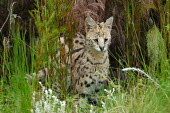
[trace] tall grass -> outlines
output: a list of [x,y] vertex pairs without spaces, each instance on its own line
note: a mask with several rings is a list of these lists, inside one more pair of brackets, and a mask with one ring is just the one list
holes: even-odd
[[[31,107],[31,96],[30,87],[27,82],[25,78],[25,73],[26,75],[28,67],[27,63],[26,46],[24,33],[20,33],[19,28],[20,27],[15,27],[15,29],[12,29],[11,34],[13,38],[12,42],[12,49],[8,51],[9,50],[4,51],[4,57],[5,61],[3,65],[5,74],[7,74],[3,77],[1,77],[1,102],[1,111],[4,112],[20,112],[22,111],[29,112],[29,111]],[[7,78],[4,77],[7,76]]]
[[[150,113],[166,113],[170,112],[170,65],[167,56],[168,32],[164,27],[169,25],[165,22],[166,18],[163,18],[161,26],[161,32],[155,25],[146,35],[147,40],[146,42],[148,54],[150,61],[149,66],[145,60],[145,54],[142,53],[142,48],[139,43],[137,31],[138,31],[134,21],[135,7],[136,9],[134,2],[127,4],[127,12],[125,12],[128,17],[126,27],[126,36],[132,43],[132,47],[126,46],[127,53],[126,51],[127,58],[124,64],[120,62],[121,67],[132,67],[140,61],[140,68],[150,75],[151,79],[147,79],[144,75],[138,72],[130,71],[126,72],[125,75],[127,79],[124,81],[125,87],[119,82],[115,83],[111,80],[108,88],[103,90],[98,96],[99,102],[97,106],[89,105],[79,106],[73,105],[73,95],[67,95],[66,87],[63,81],[62,77],[68,74],[61,71],[65,71],[58,63],[58,67],[55,67],[57,74],[55,74],[53,68],[50,72],[50,79],[46,82],[45,86],[38,85],[36,81],[32,81],[32,85],[28,83],[25,77],[26,74],[36,72],[40,69],[46,67],[50,68],[54,66],[53,63],[59,60],[53,58],[60,47],[58,41],[58,37],[61,32],[66,34],[68,37],[72,37],[75,31],[71,29],[73,25],[71,22],[72,20],[69,21],[65,18],[72,18],[67,15],[72,5],[68,0],[47,0],[43,2],[39,2],[39,0],[35,0],[36,4],[36,9],[30,12],[30,13],[34,20],[39,35],[36,39],[34,32],[30,36],[30,43],[26,43],[25,38],[25,33],[20,31],[19,25],[13,23],[11,26],[11,39],[10,46],[7,47],[4,42],[3,52],[0,57],[3,62],[0,65],[2,74],[0,80],[0,112],[5,113],[11,112],[22,113],[34,111],[38,110],[39,107],[42,112],[49,112],[44,106],[51,106],[55,110],[49,109],[53,112],[64,112],[68,113],[73,112],[107,113],[115,112]],[[59,77],[59,82],[61,83],[60,88],[64,92],[61,92],[64,98],[60,97],[62,101],[55,95],[57,94],[51,92],[51,83],[54,81],[55,77]],[[153,80],[160,85],[158,86],[152,82]],[[36,106],[36,103],[40,103],[43,105]],[[71,38],[68,38],[67,42],[70,43]],[[156,40],[151,41],[154,36]],[[131,50],[135,51],[132,55]],[[131,6],[133,10],[129,10]],[[135,39],[131,37],[135,35]],[[43,90],[41,90],[43,86]]]
[[[59,59],[55,57],[57,52],[58,51],[63,52],[61,46],[59,46],[60,44],[59,40],[60,33],[64,33],[67,38],[66,39],[66,45],[69,41],[69,44],[67,45],[71,45],[71,38],[73,35],[75,30],[71,29],[72,25],[72,17],[67,14],[71,13],[71,11],[70,10],[72,6],[72,2],[70,1],[64,0],[50,0],[42,2],[38,1],[40,0],[35,0],[36,5],[36,9],[31,11],[30,12],[30,13],[34,20],[39,36],[38,35],[38,40],[35,45],[35,52],[36,50],[35,56],[34,71],[37,71],[43,68],[47,67],[49,70],[48,82],[46,82],[47,87],[51,87],[51,83],[58,81],[59,85],[59,89],[61,90],[61,97],[66,96],[67,92],[66,90],[67,84],[65,80],[66,80],[67,76],[67,69],[60,64],[64,62],[67,68],[68,63],[65,63],[64,58],[59,62]],[[61,55],[63,57],[67,57],[63,54],[63,56]]]

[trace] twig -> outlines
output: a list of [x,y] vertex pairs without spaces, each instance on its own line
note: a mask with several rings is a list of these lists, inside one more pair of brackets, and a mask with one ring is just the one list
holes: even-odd
[[2,30],[7,22],[9,18],[10,20],[10,27],[11,29],[12,18],[13,14],[12,16],[12,11],[13,7],[16,2],[14,2],[10,5],[10,9],[8,9],[9,13],[5,21],[1,27],[0,30],[1,33],[2,31]]
[[5,21],[0,29],[0,33],[1,32],[8,19],[9,17],[9,13]]

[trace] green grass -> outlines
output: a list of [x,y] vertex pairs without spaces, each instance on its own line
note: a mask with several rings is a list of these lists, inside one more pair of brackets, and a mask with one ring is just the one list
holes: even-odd
[[0,92],[1,90],[1,97],[0,95],[1,101],[1,112],[18,112],[22,111],[29,112],[29,111],[31,107],[31,97],[30,86],[27,82],[25,78],[25,75],[27,71],[28,65],[27,66],[26,48],[25,39],[24,41],[25,34],[20,34],[19,29],[17,29],[12,32],[13,39],[13,43],[12,41],[13,48],[9,51],[7,49],[4,53],[4,63],[2,67],[4,67],[3,70],[5,77],[1,76],[1,87]]
[[[170,112],[170,72],[168,68],[160,68],[162,72],[166,72],[166,76],[158,71],[150,74],[154,80],[158,82],[160,86],[158,86],[146,78],[138,77],[138,74],[132,72],[128,72],[126,76],[127,76],[131,79],[127,81],[127,88],[120,87],[116,89],[113,93],[109,94],[103,90],[99,96],[99,105],[97,106],[86,105],[77,109],[80,112],[90,112],[90,110],[101,113],[106,112],[106,113],[113,112],[121,112],[144,113],[166,113]],[[19,113],[22,112],[30,112],[31,109],[33,109],[33,105],[31,103],[32,95],[34,91],[40,91],[36,87],[38,86],[28,84],[25,78],[25,74],[28,73],[28,65],[27,60],[28,62],[26,47],[29,45],[26,45],[24,37],[25,33],[20,33],[19,29],[12,32],[13,39],[12,43],[13,47],[10,51],[6,50],[5,54],[3,55],[4,59],[4,64],[2,64],[4,68],[4,72],[6,72],[8,77],[1,77],[0,84],[0,112],[4,113],[13,112]],[[73,95],[66,97],[66,112],[75,112],[75,106],[73,103]],[[34,54],[34,47],[29,46],[32,50],[31,55]],[[112,84],[107,90],[112,90],[113,86],[117,86]],[[32,58],[31,63],[35,64],[36,62],[34,58]],[[101,101],[105,102],[105,107],[101,105],[103,105]],[[59,108],[62,106],[56,106],[56,111],[58,110],[57,107]],[[148,72],[154,72],[149,70],[150,69],[148,66]],[[38,100],[41,98],[37,98],[37,102]],[[110,97],[106,96],[109,95]],[[167,61],[167,59],[164,60]],[[122,84],[117,84],[120,85]]]
[[[67,26],[59,22],[66,17],[66,15],[71,6],[65,7],[58,7],[59,9],[57,13],[53,10],[53,6],[61,4],[62,1],[50,0],[47,4],[46,9],[43,5],[36,3],[37,9],[30,12],[34,19],[39,35],[39,41],[35,42],[35,38],[34,33],[31,34],[30,39],[30,44],[27,44],[25,40],[25,33],[19,31],[19,26],[12,25],[11,34],[12,37],[11,44],[12,47],[8,49],[4,46],[3,52],[0,56],[2,63],[0,65],[2,74],[0,77],[0,113],[29,113],[35,107],[32,103],[32,98],[33,92],[36,92],[35,100],[37,101],[42,100],[41,96],[43,95],[41,86],[37,84],[37,81],[32,81],[32,85],[28,83],[25,77],[27,73],[35,72],[44,67],[51,67],[51,61],[49,61],[49,57],[54,56],[56,51],[59,49],[58,41],[58,36],[60,32],[65,32],[69,37]],[[170,60],[166,58],[167,54],[165,45],[158,48],[161,49],[157,51],[151,47],[150,50],[153,55],[157,55],[159,51],[163,55],[159,55],[157,59],[162,59],[152,65],[152,63],[148,64],[145,63],[144,55],[141,55],[142,48],[138,51],[135,46],[134,50],[137,54],[135,57],[137,61],[141,61],[142,66],[147,73],[151,76],[151,78],[159,84],[159,87],[146,77],[142,77],[140,73],[129,71],[126,74],[128,79],[123,83],[118,81],[117,83],[110,82],[109,87],[106,89],[112,91],[113,87],[116,87],[115,91],[110,93],[103,91],[98,95],[99,101],[99,106],[92,106],[88,104],[85,106],[81,106],[76,109],[75,105],[73,103],[73,97],[75,96],[68,93],[64,99],[66,102],[66,107],[65,109],[66,113],[75,112],[77,111],[87,113],[91,112],[100,113],[109,113],[116,112],[121,113],[125,112],[136,113],[170,113],[170,63],[169,65]],[[122,67],[133,66],[130,59],[132,58],[131,54],[131,50],[127,47],[127,60],[125,65],[121,64]],[[156,30],[152,31],[148,36],[152,37],[156,34],[160,35],[167,32],[166,28],[160,32]],[[136,30],[134,26],[127,25],[127,34],[129,33],[128,30],[133,29],[134,33]],[[62,108],[59,101],[55,106],[55,110],[57,113],[58,108]],[[47,83],[45,88],[48,89],[51,87],[49,83]],[[49,99],[49,103],[53,106],[53,99]],[[167,44],[166,40],[161,39],[161,43]],[[61,5],[67,6],[68,2],[64,2],[67,3]],[[151,39],[150,43],[149,41],[150,46],[153,44]],[[42,11],[42,15],[38,12],[41,10]],[[61,74],[56,75],[51,76],[61,76]],[[138,42],[135,44],[140,47]],[[43,102],[48,100],[47,97]],[[71,37],[74,32],[72,32]],[[53,95],[56,96],[54,92]]]

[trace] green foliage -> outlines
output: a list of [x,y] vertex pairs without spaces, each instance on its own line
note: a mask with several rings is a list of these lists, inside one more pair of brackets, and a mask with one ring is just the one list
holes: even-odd
[[[66,95],[65,84],[62,77],[67,75],[66,67],[63,69],[59,63],[56,69],[58,73],[55,76],[52,69],[50,73],[50,79],[46,84],[48,88],[51,87],[50,82],[54,80],[54,77],[59,77],[60,87],[66,101],[66,112],[97,112],[101,113],[116,112],[136,112],[151,113],[158,112],[163,113],[170,112],[169,104],[170,106],[170,66],[168,57],[169,37],[170,39],[169,26],[169,15],[168,17],[169,8],[168,4],[163,8],[150,5],[141,5],[139,1],[138,3],[133,0],[124,2],[124,6],[126,10],[124,13],[126,22],[126,32],[125,32],[129,45],[126,46],[126,52],[127,58],[124,64],[120,62],[122,67],[130,67],[132,66],[143,67],[145,71],[149,72],[152,78],[159,83],[160,87],[151,82],[138,73],[130,72],[126,73],[128,80],[126,81],[126,88],[122,87],[120,82],[118,80],[118,85],[114,85],[111,81],[108,90],[112,90],[114,86],[117,90],[110,93],[104,91],[98,96],[100,105],[96,106],[87,105],[76,108],[73,102],[73,96]],[[30,36],[30,44],[26,44],[25,37],[26,34],[20,31],[19,26],[12,24],[11,31],[11,46],[13,47],[8,48],[5,46],[1,49],[4,54],[0,54],[0,58],[2,63],[0,73],[2,73],[0,80],[0,112],[4,113],[13,112],[22,113],[29,112],[33,107],[31,103],[32,99],[32,92],[37,91],[38,85],[33,81],[32,85],[28,84],[25,78],[26,73],[35,72],[45,67],[54,67],[53,62],[57,62],[59,60],[53,57],[60,48],[58,40],[60,33],[64,33],[68,38],[72,37],[75,32],[75,27],[72,23],[72,17],[69,15],[72,4],[67,0],[44,0],[43,2],[40,0],[35,0],[36,9],[29,11],[34,20],[38,33],[37,37],[33,32]],[[144,35],[142,37],[139,32],[143,30],[141,20],[143,14],[148,7],[152,7],[161,13],[160,28],[159,30],[155,25],[146,34],[146,40]],[[147,65],[146,60],[147,55],[149,58],[149,65]],[[145,47],[145,41],[146,41],[147,51]]]
[[[8,59],[4,63],[3,65],[5,66],[4,71],[7,77],[8,78],[3,77],[2,79],[1,77],[1,88],[0,90],[2,91],[1,94],[0,99],[1,97],[0,105],[1,103],[1,111],[4,112],[14,112],[12,111],[19,112],[29,112],[31,107],[31,96],[30,87],[27,82],[25,78],[25,75],[27,71],[28,66],[27,63],[26,51],[26,47],[25,38],[24,40],[25,34],[20,32],[18,28],[20,27],[14,27],[16,28],[11,30],[13,40],[12,41],[13,49],[9,52],[10,51],[6,51],[8,55],[5,59]],[[7,79],[8,81],[8,82],[6,81]],[[10,111],[9,109],[10,107]]]
[[[66,79],[67,75],[67,71],[68,70],[63,67],[62,68],[61,62],[64,63],[62,62],[64,61],[59,62],[57,58],[55,58],[57,51],[60,51],[59,41],[59,37],[60,33],[64,33],[64,35],[68,37],[65,39],[70,39],[70,37],[74,37],[73,36],[75,29],[72,29],[73,24],[71,15],[69,15],[71,7],[72,7],[72,2],[65,0],[46,0],[42,2],[38,1],[40,0],[35,0],[36,4],[36,9],[30,11],[30,14],[33,18],[39,35],[35,45],[35,60],[34,71],[36,72],[41,69],[47,67],[50,69],[49,74],[49,80],[46,85],[50,86],[51,88],[51,83],[49,82],[53,82],[57,79],[60,84],[61,93],[62,95],[66,95],[66,88],[67,84],[64,80]],[[69,43],[70,46],[72,42],[68,40],[65,41]],[[64,64],[67,65],[69,64]],[[53,72],[55,71],[56,73]]]
[[167,59],[166,58],[166,51],[164,41],[162,37],[162,34],[161,34],[156,26],[152,26],[154,27],[148,31],[150,32],[148,32],[146,37],[147,41],[147,46],[148,54],[150,65],[152,71],[155,72],[156,65],[157,67],[159,62],[161,64],[164,65],[166,64],[163,62],[167,62],[163,60]]
[[[39,37],[38,35],[39,40],[36,45],[37,51],[40,56],[44,53],[49,53],[49,48],[52,49],[57,48],[58,50],[58,38],[60,33],[63,33],[68,34],[69,31],[68,30],[66,24],[66,18],[69,11],[72,5],[66,0],[65,1],[65,2],[62,0],[48,0],[44,1],[44,3],[37,0],[35,0],[37,9],[30,11],[30,13],[34,19],[36,27],[38,31]],[[43,57],[42,59],[39,60],[43,60]],[[70,36],[72,34],[71,32]],[[40,53],[38,52],[39,50],[40,52]],[[38,57],[37,59],[39,59]],[[50,47],[47,47],[48,46]],[[56,50],[55,51],[56,53]]]

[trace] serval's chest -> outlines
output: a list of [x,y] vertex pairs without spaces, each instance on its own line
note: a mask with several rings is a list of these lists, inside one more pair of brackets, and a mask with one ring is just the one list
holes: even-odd
[[[108,51],[97,51],[87,45],[85,45],[80,48],[73,50],[78,52],[73,53],[72,58],[72,73],[73,75],[72,82],[74,86],[76,93],[80,93],[78,94],[85,93],[93,93],[96,91],[97,91],[106,83],[109,70],[109,64]],[[80,40],[79,42],[81,42]]]

